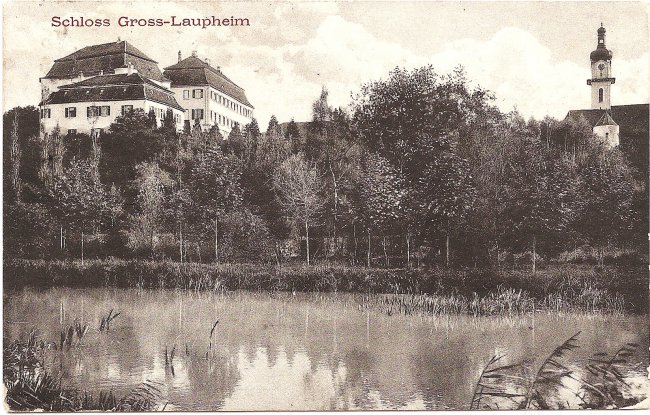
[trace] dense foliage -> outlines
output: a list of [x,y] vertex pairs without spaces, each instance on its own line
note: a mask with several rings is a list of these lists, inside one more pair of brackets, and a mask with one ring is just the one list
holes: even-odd
[[178,134],[168,121],[159,123],[138,109],[119,117],[101,137],[41,132],[35,107],[15,108],[4,114],[4,244],[7,255],[25,258],[60,258],[135,257],[206,262],[334,262],[385,267],[480,265],[494,267],[522,263],[535,269],[556,258],[592,258],[602,264],[606,256],[645,252],[644,239],[647,229],[647,172],[628,164],[629,154],[605,147],[585,122],[523,119],[517,112],[503,113],[494,106],[490,92],[471,87],[461,68],[448,75],[438,75],[431,66],[413,70],[395,69],[388,78],[363,85],[348,110],[330,107],[325,88],[312,106],[312,122],[279,124],[274,116],[263,134],[255,120],[244,126],[235,126],[226,138],[215,128],[207,132],[195,127]]

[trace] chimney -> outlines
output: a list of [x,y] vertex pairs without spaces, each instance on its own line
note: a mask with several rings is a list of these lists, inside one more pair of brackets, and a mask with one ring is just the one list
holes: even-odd
[[194,50],[192,52],[192,57],[197,57],[197,52],[198,51]]
[[119,37],[118,36],[117,43],[120,43],[121,42],[121,38]]
[[216,66],[218,67],[216,68],[218,73],[222,73],[221,72],[220,66]]
[[179,49],[178,54],[178,62],[181,62],[182,58],[181,56],[181,52]]
[[209,58],[205,58],[205,62],[209,67],[210,63],[210,59]]
[[128,69],[127,74],[130,75],[133,73],[133,65],[130,61],[128,64]]

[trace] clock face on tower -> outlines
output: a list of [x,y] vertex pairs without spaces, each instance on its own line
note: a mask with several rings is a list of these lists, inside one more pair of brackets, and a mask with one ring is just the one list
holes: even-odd
[[603,62],[601,62],[597,64],[597,68],[599,72],[599,77],[602,78],[607,76],[607,65]]

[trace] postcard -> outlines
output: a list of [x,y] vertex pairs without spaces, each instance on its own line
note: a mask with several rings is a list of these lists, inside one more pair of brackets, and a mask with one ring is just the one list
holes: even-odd
[[648,161],[650,93],[648,3],[627,1],[410,2],[12,1],[3,3],[3,404],[6,411],[362,411],[383,410],[649,409],[650,405],[648,297]]

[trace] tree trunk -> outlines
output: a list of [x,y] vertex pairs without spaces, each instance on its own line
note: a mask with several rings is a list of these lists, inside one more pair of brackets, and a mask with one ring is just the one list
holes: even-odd
[[61,224],[60,229],[60,247],[62,251],[64,247],[63,232],[63,227]]
[[81,235],[81,264],[83,268],[84,262],[84,233],[82,230]]
[[219,218],[215,217],[215,262],[219,262],[218,249],[218,219]]
[[449,267],[450,249],[450,237],[449,232],[447,232],[446,239],[446,258],[445,263],[446,267]]
[[356,233],[356,223],[353,222],[353,228],[354,248],[354,252],[352,258],[352,265],[355,265],[356,261],[356,257],[358,252],[358,243]]
[[382,244],[383,244],[383,248],[385,259],[385,266],[388,267],[390,266],[387,252],[386,241],[386,237],[387,236],[383,235]]
[[183,240],[182,229],[182,225],[183,224],[179,223],[179,246],[180,262],[183,263]]
[[534,275],[536,272],[536,237],[537,236],[533,235],[533,239],[532,250],[533,248],[532,255],[532,271]]
[[407,232],[406,237],[407,255],[407,268],[410,268],[410,232]]
[[328,165],[332,178],[334,194],[334,198],[333,221],[333,235],[335,243],[335,247],[338,248],[336,243],[337,229],[337,224],[338,202],[338,190],[336,178],[331,165],[331,161],[328,161]]
[[368,241],[367,260],[367,267],[369,268],[371,265],[371,240],[370,229],[368,229]]
[[310,263],[310,255],[309,236],[309,230],[308,223],[309,222],[305,221],[306,242],[306,262],[309,267]]

